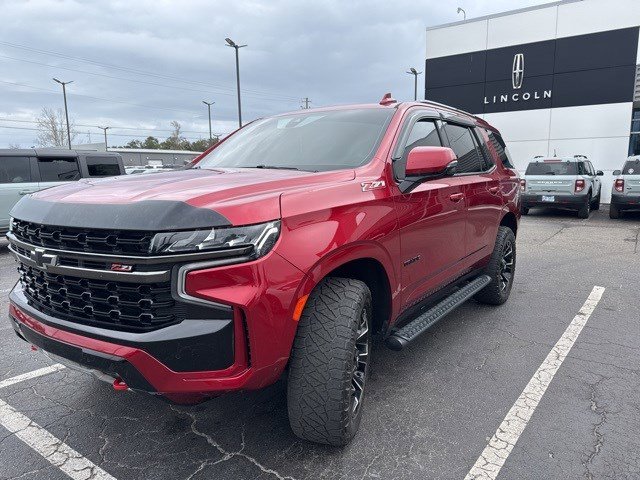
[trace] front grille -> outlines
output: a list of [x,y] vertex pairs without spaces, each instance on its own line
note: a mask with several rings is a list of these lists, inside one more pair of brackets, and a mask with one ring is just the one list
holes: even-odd
[[20,264],[18,269],[24,293],[30,305],[42,312],[64,320],[104,328],[134,332],[144,332],[179,323],[181,315],[171,294],[171,282],[139,285],[132,283],[84,279],[62,275],[53,274]]
[[87,229],[45,225],[14,219],[12,232],[18,239],[36,246],[83,252],[113,254],[148,255],[153,233],[142,231],[99,229]]

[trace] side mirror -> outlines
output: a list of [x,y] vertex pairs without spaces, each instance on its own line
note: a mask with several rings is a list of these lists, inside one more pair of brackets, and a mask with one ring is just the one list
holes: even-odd
[[603,176],[604,174],[604,172],[600,170],[599,169],[596,173],[597,176]]
[[621,175],[622,171],[621,173],[621,170],[617,169],[618,170],[614,170],[612,174],[615,176]]
[[457,167],[457,158],[452,149],[445,147],[422,146],[413,148],[408,154],[405,172],[405,179],[400,183],[399,188],[403,193],[408,193],[421,183],[427,180],[440,178],[455,175]]

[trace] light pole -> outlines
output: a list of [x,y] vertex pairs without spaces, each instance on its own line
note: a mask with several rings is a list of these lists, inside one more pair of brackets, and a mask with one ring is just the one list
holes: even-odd
[[68,147],[71,151],[71,144],[70,129],[68,111],[66,93],[66,85],[74,82],[73,81],[63,82],[57,79],[58,78],[53,78],[54,81],[62,85],[64,101],[65,112],[67,132]]
[[238,112],[238,120],[240,129],[242,126],[241,101],[240,85],[239,62],[239,56],[238,52],[240,48],[246,47],[248,45],[239,45],[229,38],[225,38],[227,46],[231,47],[235,49],[236,68],[237,88]]
[[207,105],[208,109],[209,132],[209,137],[211,143],[212,140],[212,136],[211,117],[211,106],[216,103],[214,102],[201,101],[203,102],[203,104]]
[[466,20],[466,12],[463,8],[459,7],[458,6],[457,11],[458,14],[463,13],[463,20]]
[[406,73],[414,76],[414,100],[418,101],[417,100],[417,77],[423,72],[418,72],[415,68],[411,67]]
[[104,134],[105,150],[106,151],[108,151],[107,134],[107,130],[111,128],[108,126],[105,127],[98,127],[98,128],[103,130]]

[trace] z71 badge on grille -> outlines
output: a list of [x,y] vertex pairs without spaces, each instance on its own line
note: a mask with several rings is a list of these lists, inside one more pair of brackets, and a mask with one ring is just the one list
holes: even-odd
[[117,263],[112,263],[110,268],[112,271],[125,272],[129,272],[133,271],[133,267],[132,265],[128,265]]

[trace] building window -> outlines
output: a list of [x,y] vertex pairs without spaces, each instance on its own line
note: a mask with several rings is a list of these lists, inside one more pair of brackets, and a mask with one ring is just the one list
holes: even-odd
[[636,155],[640,155],[640,108],[638,108],[633,110],[631,125],[631,132],[628,156]]

